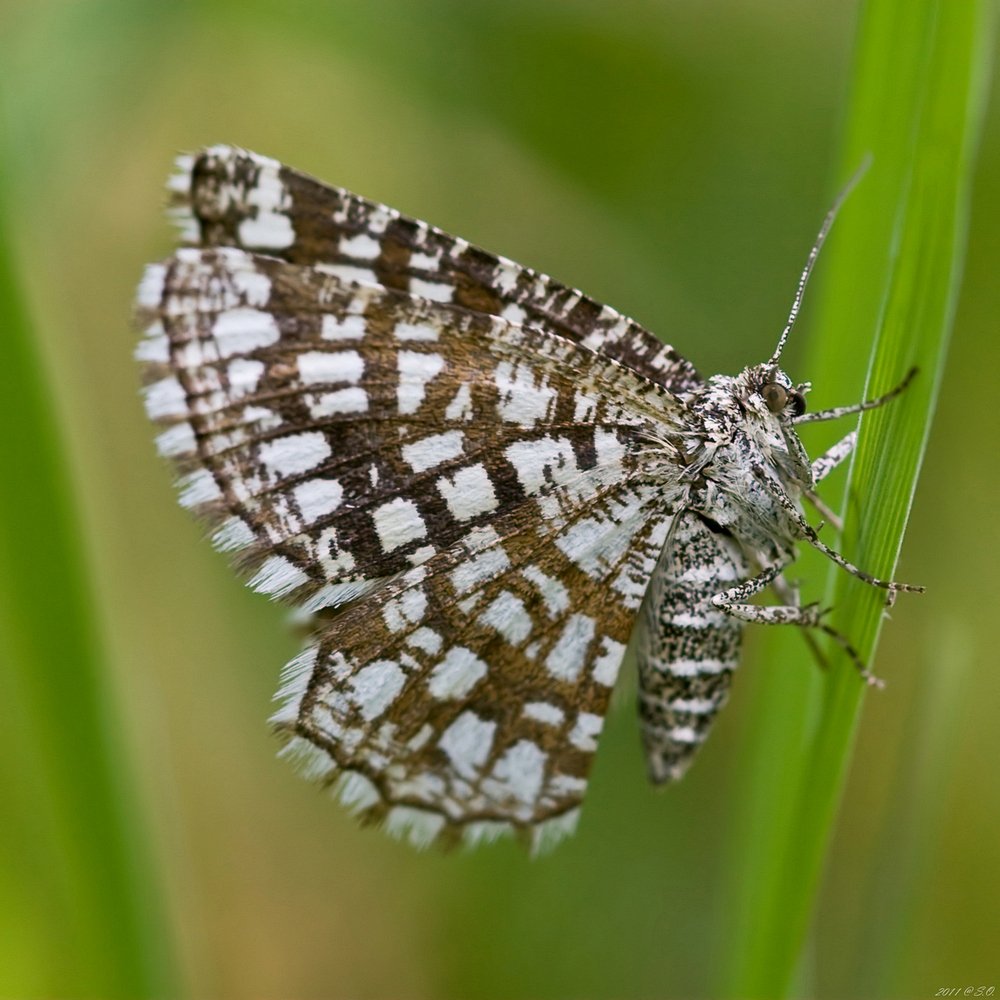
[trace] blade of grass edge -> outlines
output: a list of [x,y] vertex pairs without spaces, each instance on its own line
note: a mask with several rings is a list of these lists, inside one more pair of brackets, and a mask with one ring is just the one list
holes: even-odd
[[3,362],[0,366],[0,465],[5,471],[0,506],[0,690],[4,717],[0,729],[4,819],[0,824],[0,846],[5,862],[0,880],[0,996],[179,996],[178,979],[170,958],[166,920],[129,775],[107,680],[97,611],[91,590],[69,471],[54,406],[17,275],[3,204],[12,195],[0,162],[0,328],[3,332]]
[[[845,176],[871,150],[875,166],[850,205],[828,257],[813,363],[806,370],[823,374],[824,385],[855,369],[877,324],[879,333],[869,370],[869,393],[887,389],[915,362],[922,375],[899,403],[868,415],[863,424],[848,491],[846,556],[870,570],[884,575],[893,572],[927,435],[956,294],[973,149],[985,88],[987,50],[982,41],[989,18],[986,3],[910,5],[899,0],[871,0],[862,11],[843,159]],[[864,689],[851,666],[840,662],[828,675],[789,678],[774,671],[756,686],[755,707],[761,730],[752,737],[735,829],[743,833],[735,848],[730,876],[734,930],[723,979],[725,995],[786,996],[796,973],[846,772]],[[836,626],[853,639],[870,663],[882,617],[881,596],[838,571],[832,573]],[[803,659],[783,635],[768,643],[769,660]],[[792,695],[801,695],[797,717],[795,711]]]

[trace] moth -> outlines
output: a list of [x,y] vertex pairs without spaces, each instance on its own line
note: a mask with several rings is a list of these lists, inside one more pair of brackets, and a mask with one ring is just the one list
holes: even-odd
[[[727,697],[745,623],[786,624],[828,634],[857,655],[782,575],[800,542],[815,547],[851,574],[889,593],[919,588],[871,577],[822,542],[803,514],[803,500],[819,504],[814,489],[854,448],[855,431],[811,462],[796,428],[882,405],[904,386],[875,400],[806,414],[807,384],[795,384],[780,367],[781,354],[836,207],[827,218],[802,274],[787,324],[771,357],[732,376],[701,377],[689,362],[633,320],[544,275],[242,148],[216,146],[181,158],[168,187],[185,246],[145,271],[136,296],[146,408],[161,430],[157,446],[180,468],[180,502],[211,523],[215,547],[232,554],[254,590],[288,602],[312,618],[311,640],[285,668],[273,723],[306,774],[334,788],[353,811],[417,845],[479,841],[512,832],[541,849],[573,830],[619,667],[632,634],[639,671],[639,717],[650,779],[659,784],[681,777]],[[751,603],[770,585],[781,604]]]

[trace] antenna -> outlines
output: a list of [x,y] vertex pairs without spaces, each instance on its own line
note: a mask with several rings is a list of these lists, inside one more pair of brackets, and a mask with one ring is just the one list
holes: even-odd
[[783,349],[799,313],[807,284],[821,249],[842,205],[871,165],[872,155],[867,153],[859,166],[839,194],[825,217],[822,225],[808,256],[806,264],[800,276],[789,315],[774,352],[767,365],[776,367]]

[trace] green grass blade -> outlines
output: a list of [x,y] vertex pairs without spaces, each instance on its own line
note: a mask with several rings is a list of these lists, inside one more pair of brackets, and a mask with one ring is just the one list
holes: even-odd
[[[144,847],[144,833],[124,770],[119,735],[104,677],[105,659],[58,421],[12,259],[10,240],[0,211],[0,328],[3,346],[0,373],[0,466],[4,471],[0,495],[0,771],[3,791],[0,833],[0,996],[176,997],[177,981],[169,967],[163,911]],[[1,182],[0,196],[10,197]]]
[[[873,395],[890,387],[915,363],[921,372],[902,400],[865,416],[847,491],[843,554],[869,571],[885,576],[894,572],[933,409],[957,291],[973,157],[986,79],[987,4],[871,0],[862,11],[842,167],[844,176],[871,151],[874,165],[846,210],[827,259],[812,362],[803,369],[823,385],[822,405],[858,397],[859,359],[871,354],[867,391]],[[800,665],[800,676],[766,667],[754,690],[757,725],[742,781],[742,808],[734,827],[742,832],[732,874],[733,942],[725,975],[725,994],[751,997],[787,995],[796,975],[847,770],[864,689],[852,667],[833,650],[834,669],[819,677],[789,636],[775,636],[768,644],[764,659],[774,664],[790,660]],[[884,595],[833,569],[828,593],[837,610],[831,622],[854,641],[865,660],[871,663],[883,615]]]

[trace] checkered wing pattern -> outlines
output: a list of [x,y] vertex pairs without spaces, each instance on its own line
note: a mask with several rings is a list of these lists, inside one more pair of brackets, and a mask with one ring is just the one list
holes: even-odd
[[232,246],[322,268],[347,280],[361,280],[480,313],[492,314],[577,342],[623,364],[680,395],[703,383],[690,362],[636,322],[543,274],[486,251],[413,218],[339,188],[332,187],[266,157],[229,146],[218,146],[179,160],[179,170],[171,182],[174,211],[184,238],[194,246]]
[[[788,323],[769,361],[704,381],[682,357],[626,317],[551,279],[400,214],[246,151],[219,145],[181,159],[169,191],[186,247],[146,271],[137,296],[147,411],[162,427],[158,446],[181,470],[181,502],[212,523],[214,544],[233,555],[254,589],[293,604],[313,625],[309,645],[285,670],[274,723],[307,773],[336,788],[357,814],[417,843],[469,841],[513,831],[537,848],[573,827],[615,678],[636,619],[640,715],[650,777],[660,783],[681,777],[726,698],[745,623],[792,625],[831,636],[872,681],[852,646],[781,575],[805,541],[857,578],[894,594],[920,588],[870,576],[821,542],[800,509],[817,484],[853,448],[854,434],[811,463],[794,429],[801,421],[834,419],[884,404],[907,385],[865,403],[804,415],[804,393],[777,364],[816,256],[833,219],[828,215],[802,275]],[[771,584],[785,604],[752,603]]]
[[546,499],[561,508],[557,517],[540,517],[541,502],[530,502],[465,535],[459,542],[343,611],[287,670],[277,725],[294,737],[288,748],[312,775],[335,782],[348,805],[420,846],[433,840],[474,842],[514,830],[537,850],[573,830],[612,689],[641,597],[670,523],[658,487],[630,482],[598,487],[595,476],[585,476],[571,491],[555,488]]
[[586,784],[589,763],[626,642],[670,523],[673,502],[667,485],[644,468],[643,451],[675,427],[680,408],[673,393],[574,338],[500,315],[366,280],[373,272],[297,263],[232,247],[187,248],[148,270],[138,293],[148,411],[164,428],[158,444],[182,468],[181,501],[213,522],[217,546],[236,553],[254,588],[319,614],[315,642],[287,668],[278,725],[311,773],[335,784],[355,810],[418,842],[478,838],[513,829],[538,845],[571,827]]

